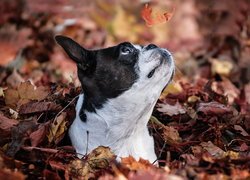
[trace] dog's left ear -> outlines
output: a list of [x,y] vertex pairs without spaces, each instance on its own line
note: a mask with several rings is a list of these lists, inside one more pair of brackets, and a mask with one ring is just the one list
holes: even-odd
[[59,35],[54,37],[56,38],[55,39],[58,44],[62,46],[62,47],[71,59],[77,63],[78,67],[79,67],[83,70],[85,70],[94,62],[89,62],[91,58],[89,58],[91,51],[88,50],[84,48],[76,42],[73,40],[71,38]]

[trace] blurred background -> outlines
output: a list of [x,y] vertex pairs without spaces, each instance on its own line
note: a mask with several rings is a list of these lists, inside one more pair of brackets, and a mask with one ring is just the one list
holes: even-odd
[[[250,0],[229,1],[227,0],[212,0],[208,1],[204,0],[156,0],[152,1],[140,0],[126,1],[128,0],[56,0],[52,1],[48,0],[0,0],[0,63],[1,69],[16,69],[23,76],[19,78],[32,79],[35,83],[41,83],[41,78],[46,84],[46,78],[52,81],[58,81],[58,75],[64,79],[75,83],[75,66],[55,43],[53,37],[58,34],[69,36],[87,48],[93,49],[111,46],[123,41],[129,41],[136,44],[143,44],[154,43],[170,50],[173,54],[175,58],[177,67],[177,79],[182,78],[190,80],[201,77],[206,79],[210,79],[219,75],[228,78],[238,88],[243,89],[245,84],[249,83],[250,75],[250,17],[249,12]],[[166,23],[158,24],[148,27],[141,16],[141,12],[145,5],[145,3],[149,3],[154,12],[173,12],[173,17]],[[5,76],[0,73],[0,83],[2,84]]]
[[[173,54],[176,65],[176,74],[174,80],[164,91],[154,110],[149,126],[155,140],[156,153],[160,159],[172,169],[172,173],[182,173],[179,169],[185,166],[181,159],[185,159],[192,165],[197,165],[197,173],[202,170],[197,164],[199,160],[205,172],[225,172],[230,180],[229,168],[236,167],[240,170],[249,167],[249,153],[250,145],[249,141],[250,125],[250,0],[113,0],[0,0],[0,120],[5,123],[0,124],[0,146],[8,156],[15,157],[21,161],[34,163],[41,162],[47,166],[36,165],[38,173],[36,177],[40,177],[43,170],[48,170],[47,163],[50,156],[44,152],[34,151],[29,148],[30,144],[34,147],[51,148],[67,145],[67,140],[64,136],[75,115],[74,108],[74,101],[81,90],[76,75],[76,68],[74,63],[67,57],[62,48],[55,43],[54,36],[59,35],[69,36],[86,48],[94,49],[112,46],[124,41],[144,45],[152,43],[168,49]],[[172,13],[172,18],[164,23],[147,26],[141,14],[147,2],[153,10],[153,14]],[[228,155],[223,155],[224,161],[207,158],[201,159],[202,149],[211,150],[211,155],[218,157],[218,147],[224,150]],[[62,156],[52,167],[57,167],[52,171],[62,170],[57,165],[64,161],[70,162]],[[185,178],[195,177],[187,165]],[[25,174],[34,175],[33,168],[24,168]],[[23,130],[19,132],[14,131],[16,126]],[[235,177],[238,177],[240,171],[235,171]],[[210,171],[213,166],[216,171]],[[26,120],[33,120],[26,124]],[[26,152],[34,154],[28,156]],[[27,80],[31,82],[20,83]],[[242,158],[235,160],[236,156]]]

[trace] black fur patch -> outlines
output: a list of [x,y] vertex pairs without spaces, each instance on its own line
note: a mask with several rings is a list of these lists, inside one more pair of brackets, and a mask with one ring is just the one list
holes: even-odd
[[99,109],[108,99],[117,97],[132,86],[138,78],[137,72],[138,70],[137,63],[138,65],[138,58],[139,52],[131,43],[125,42],[113,47],[97,50],[93,50],[93,51],[85,49],[77,43],[71,39],[67,37],[61,36],[56,36],[56,40],[64,49],[71,59],[75,61],[77,65],[78,77],[81,83],[84,94],[84,101],[79,115],[82,120],[86,122],[86,113],[85,115],[84,110],[91,112],[95,112],[95,109]]
[[[96,61],[96,66],[92,70],[92,71],[86,74],[85,72],[78,68],[78,75],[81,82],[84,94],[84,102],[82,108],[88,110],[86,111],[95,112],[95,109],[101,108],[105,101],[110,98],[114,98],[118,96],[131,87],[136,81],[138,77],[136,71],[138,59],[138,50],[134,48],[131,44],[127,43],[123,43],[117,46],[92,52],[96,55],[93,56],[94,59],[90,59],[90,61]],[[123,46],[129,46],[133,48],[133,52],[127,55],[122,55],[120,51]]]

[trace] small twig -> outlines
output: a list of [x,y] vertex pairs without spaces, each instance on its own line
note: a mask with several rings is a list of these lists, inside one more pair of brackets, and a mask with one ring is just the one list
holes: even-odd
[[63,109],[59,112],[58,113],[55,117],[54,120],[56,120],[59,115],[73,102],[76,101],[74,100],[80,96],[78,95],[72,99]]
[[159,160],[162,154],[164,149],[165,149],[167,143],[166,142],[165,140],[162,148],[161,147],[160,153],[156,160],[151,164],[153,164]]

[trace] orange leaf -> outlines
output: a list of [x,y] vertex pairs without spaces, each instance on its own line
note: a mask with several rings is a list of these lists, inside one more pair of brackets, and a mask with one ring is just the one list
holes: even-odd
[[172,12],[171,13],[167,12],[166,12],[162,14],[158,12],[157,11],[153,17],[152,12],[152,7],[151,7],[147,4],[146,3],[141,13],[142,18],[145,20],[147,26],[152,26],[157,24],[164,23],[168,21],[172,18],[174,10],[176,9],[174,7]]

